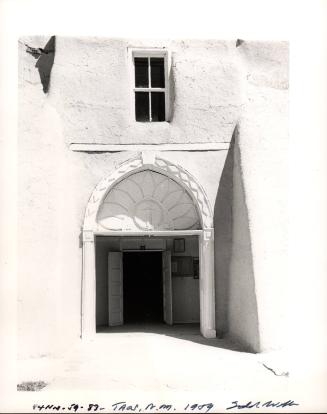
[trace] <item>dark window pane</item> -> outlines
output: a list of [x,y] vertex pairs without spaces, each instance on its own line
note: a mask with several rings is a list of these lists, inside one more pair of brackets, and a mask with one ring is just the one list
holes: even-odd
[[150,120],[149,117],[149,93],[145,92],[135,92],[135,107],[136,121],[144,122],[148,122]]
[[148,72],[148,59],[146,58],[136,58],[134,59],[135,69],[135,87],[148,87],[149,85]]
[[151,87],[158,87],[163,88],[165,87],[164,66],[164,58],[150,58],[151,72]]
[[152,92],[151,95],[152,118],[152,121],[156,121],[158,122],[165,121],[165,93],[163,92]]

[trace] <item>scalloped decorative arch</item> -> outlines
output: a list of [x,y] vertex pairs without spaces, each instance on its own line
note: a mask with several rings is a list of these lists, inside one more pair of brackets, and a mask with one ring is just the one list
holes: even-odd
[[213,220],[212,211],[207,197],[203,188],[191,174],[179,165],[174,164],[164,159],[148,153],[140,153],[137,157],[128,160],[123,163],[114,171],[98,183],[93,192],[88,202],[85,214],[83,229],[85,231],[92,231],[94,232],[104,230],[97,221],[97,215],[100,207],[104,199],[110,190],[119,182],[128,176],[137,172],[148,169],[165,175],[173,180],[183,187],[191,197],[198,211],[201,222],[202,229],[209,229],[213,227]]

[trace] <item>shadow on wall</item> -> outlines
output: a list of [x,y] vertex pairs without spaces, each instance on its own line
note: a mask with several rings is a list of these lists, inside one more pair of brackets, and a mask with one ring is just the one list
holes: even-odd
[[216,301],[216,328],[218,337],[223,337],[228,331],[228,316],[227,312],[228,308],[229,286],[229,270],[232,254],[232,218],[233,185],[234,152],[235,138],[234,133],[229,148],[226,158],[220,181],[214,208],[215,245],[215,249]]
[[47,43],[44,48],[34,48],[26,44],[26,52],[32,55],[37,61],[35,67],[37,67],[39,72],[40,79],[43,87],[43,92],[46,93],[48,92],[50,83],[51,72],[54,61],[55,51],[55,36],[52,36]]
[[176,78],[175,71],[175,66],[173,60],[174,59],[172,56],[171,72],[169,78],[169,86],[168,84],[169,92],[169,105],[170,111],[169,116],[169,120],[171,123],[174,119],[174,110],[175,104],[174,106],[175,98],[175,76]]
[[226,159],[220,182],[214,209],[215,245],[216,303],[216,324],[217,334],[221,337],[227,335],[244,345],[248,349],[255,352],[260,351],[258,316],[252,253],[250,227],[245,195],[237,128],[235,128],[230,147]]

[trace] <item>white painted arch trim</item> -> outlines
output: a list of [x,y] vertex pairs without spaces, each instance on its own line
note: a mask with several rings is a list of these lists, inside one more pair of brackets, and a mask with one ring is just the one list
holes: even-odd
[[[102,202],[109,190],[121,180],[133,173],[145,169],[150,169],[166,175],[174,180],[186,189],[195,203],[201,220],[202,230],[195,231],[199,238],[200,270],[200,329],[203,336],[207,338],[216,338],[215,321],[215,295],[214,272],[214,235],[212,211],[204,190],[191,174],[181,167],[161,158],[157,157],[152,153],[145,152],[131,160],[127,161],[119,166],[116,170],[97,185],[90,198],[87,206],[83,228],[83,247],[82,280],[81,323],[81,338],[85,339],[92,338],[96,332],[96,281],[95,258],[95,235],[99,234],[108,235],[120,235],[114,232],[101,229],[97,222],[97,214]],[[176,231],[166,232],[151,232],[159,237],[163,233],[167,233],[173,237],[179,233]],[[149,234],[145,230],[144,235]],[[186,232],[181,230],[181,234]]]
[[88,231],[98,232],[105,229],[100,226],[97,222],[97,216],[99,208],[108,192],[120,181],[130,175],[143,170],[149,169],[165,175],[175,181],[186,190],[191,197],[199,214],[202,229],[213,227],[213,218],[211,206],[203,188],[189,172],[180,166],[155,155],[154,153],[148,152],[143,152],[134,158],[128,160],[120,165],[117,169],[101,180],[95,188],[88,202],[85,214],[83,230]]

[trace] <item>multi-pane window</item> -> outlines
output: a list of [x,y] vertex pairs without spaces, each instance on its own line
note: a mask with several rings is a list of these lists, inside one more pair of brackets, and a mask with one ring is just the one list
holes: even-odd
[[161,122],[166,120],[166,90],[165,67],[165,58],[156,56],[136,57],[134,55],[134,66],[135,82],[134,86],[135,104],[135,120],[141,122]]

